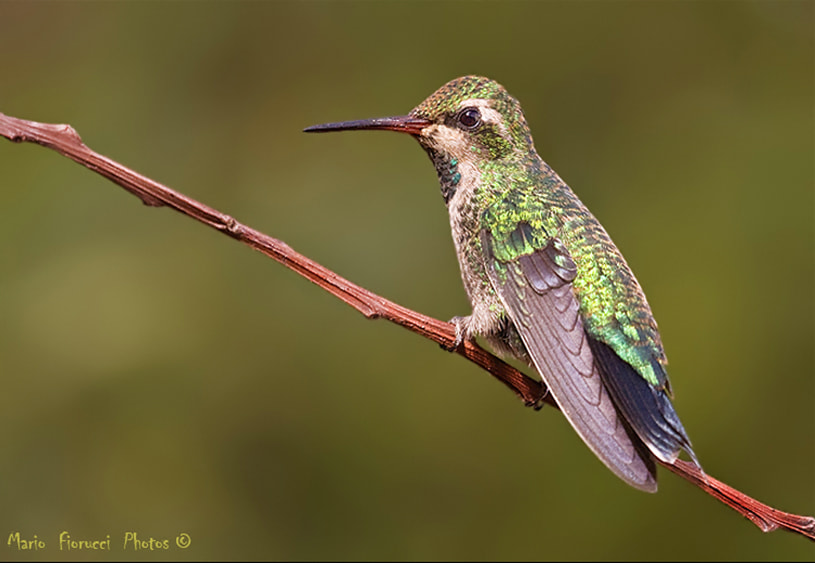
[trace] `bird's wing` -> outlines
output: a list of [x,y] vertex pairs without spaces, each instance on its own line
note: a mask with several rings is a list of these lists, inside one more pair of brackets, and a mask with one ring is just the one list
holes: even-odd
[[[657,491],[656,471],[653,458],[644,445],[634,434],[618,411],[603,382],[579,312],[579,306],[571,285],[576,275],[576,266],[563,245],[556,239],[550,239],[543,248],[533,250],[531,227],[522,221],[505,241],[496,241],[487,229],[481,232],[481,244],[487,255],[487,270],[490,280],[518,331],[535,366],[566,418],[588,446],[615,474],[634,487],[650,492]],[[503,261],[495,258],[495,245],[510,244],[517,248],[530,249],[525,253],[515,253],[515,259]]]

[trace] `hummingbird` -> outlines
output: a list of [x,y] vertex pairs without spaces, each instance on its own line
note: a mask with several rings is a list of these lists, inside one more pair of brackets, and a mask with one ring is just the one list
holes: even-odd
[[635,488],[649,492],[657,491],[656,460],[673,464],[683,449],[701,470],[689,439],[673,405],[666,358],[657,325],[639,282],[604,228],[566,183],[538,155],[521,105],[498,82],[479,76],[466,76],[449,81],[406,115],[314,125],[303,131],[389,130],[412,135],[429,156],[437,172],[441,194],[446,205],[463,282],[472,307],[471,315],[451,319],[456,328],[456,348],[464,341],[482,337],[498,355],[515,357],[535,369],[572,427],[591,450],[613,473]]

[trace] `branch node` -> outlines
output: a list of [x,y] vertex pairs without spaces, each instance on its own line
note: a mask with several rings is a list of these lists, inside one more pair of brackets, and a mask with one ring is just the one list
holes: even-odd
[[68,124],[60,124],[58,127],[58,133],[63,134],[68,137],[74,142],[80,145],[84,145],[80,136],[76,130],[72,126]]
[[145,193],[141,192],[130,191],[135,195],[141,200],[143,205],[150,207],[162,207],[166,205],[164,202]]
[[238,237],[241,233],[241,229],[242,225],[237,220],[230,216],[224,216],[224,226],[227,233],[234,237]]

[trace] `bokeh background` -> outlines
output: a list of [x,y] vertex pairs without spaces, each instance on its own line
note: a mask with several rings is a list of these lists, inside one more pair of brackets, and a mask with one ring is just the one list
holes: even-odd
[[[435,173],[420,148],[407,136],[379,133],[308,136],[300,129],[321,122],[406,113],[441,84],[460,75],[475,73],[498,79],[523,103],[539,151],[605,224],[645,287],[665,341],[679,411],[706,471],[772,506],[800,514],[815,513],[813,82],[813,2],[119,2],[5,2],[0,2],[0,111],[20,118],[73,124],[89,146],[277,238],[374,292],[441,319],[468,312]],[[768,534],[664,469],[658,495],[645,495],[622,484],[592,456],[556,410],[525,410],[511,393],[467,361],[384,321],[370,321],[283,267],[168,209],[152,209],[105,180],[46,149],[1,141],[0,157],[0,559],[438,559],[813,560],[813,544],[786,532]],[[57,537],[64,530],[74,539],[112,539],[110,553],[59,553]],[[169,551],[121,551],[126,532],[170,542]],[[5,545],[11,533],[46,541],[45,550],[22,553]],[[186,551],[174,546],[181,532],[192,539]]]

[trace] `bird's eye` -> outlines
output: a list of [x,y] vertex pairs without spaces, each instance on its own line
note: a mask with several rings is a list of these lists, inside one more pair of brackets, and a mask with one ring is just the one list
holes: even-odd
[[459,114],[457,118],[462,127],[466,129],[475,129],[481,122],[481,116],[479,110],[474,107],[464,108]]

